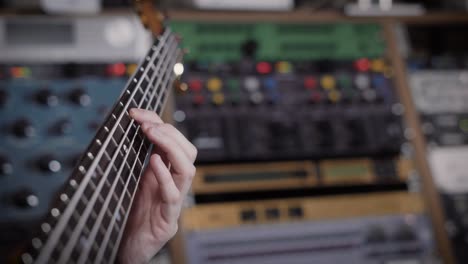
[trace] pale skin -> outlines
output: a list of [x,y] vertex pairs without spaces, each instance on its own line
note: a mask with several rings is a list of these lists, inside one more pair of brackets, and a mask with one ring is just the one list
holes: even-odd
[[178,229],[178,222],[184,198],[189,190],[195,171],[194,163],[197,153],[196,148],[175,128],[169,124],[165,124],[155,112],[138,109],[131,109],[130,114],[133,119],[140,124],[143,132],[154,145],[154,150],[150,157],[149,163],[142,176],[127,224],[120,248],[118,257],[119,263],[146,263],[174,236]]

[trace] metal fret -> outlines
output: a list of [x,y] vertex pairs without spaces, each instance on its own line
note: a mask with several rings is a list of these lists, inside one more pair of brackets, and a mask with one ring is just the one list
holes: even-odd
[[[141,162],[140,157],[137,156],[130,172],[132,172],[132,177],[133,175],[134,169],[136,166],[138,173],[141,173],[143,162]],[[127,177],[128,179],[127,184],[120,189],[121,190],[115,190],[116,193],[124,193],[127,189],[128,184],[132,181],[135,185],[135,189],[136,187],[136,182],[131,180],[133,178],[128,175]],[[110,248],[108,247],[102,246],[100,252],[98,252],[96,261],[100,261],[101,257],[106,255],[106,248]],[[120,228],[118,225],[114,226],[115,220],[116,219],[112,219],[111,226],[109,230],[116,230],[114,229],[115,227],[118,231]],[[125,163],[124,165],[123,163],[119,172],[119,176],[123,174],[122,172],[126,169]],[[106,237],[104,237],[108,239],[106,241],[108,244],[109,237],[112,237],[112,232],[110,233],[106,233]],[[122,209],[121,204],[122,204],[121,200],[116,207]],[[142,145],[140,149],[145,145],[144,142],[146,141],[142,141]],[[131,152],[129,151],[127,153],[126,151],[127,158]],[[119,214],[118,210],[116,210],[114,214]],[[145,105],[147,106],[145,108],[149,109],[149,105]],[[166,78],[166,75],[162,76],[160,76]],[[130,208],[126,207],[124,208],[129,208],[127,209],[127,212]],[[155,94],[157,89],[155,89],[154,92]],[[169,65],[173,65],[170,62]],[[128,205],[129,207],[129,203],[125,203]],[[95,224],[98,225],[99,223]]]
[[[117,183],[116,188],[117,189],[113,191],[113,197],[115,197],[115,193],[122,193],[124,190],[123,186],[119,186]],[[123,174],[121,172],[123,171],[122,168],[125,169],[126,165],[125,167],[123,163],[121,169],[118,174],[121,175]],[[128,156],[129,152],[128,151],[124,151],[127,156]],[[121,229],[119,227],[119,226],[116,226],[117,230]],[[118,215],[118,212],[117,209],[115,215]],[[119,180],[122,180],[122,177],[119,177]],[[122,153],[122,150],[120,150],[120,153]],[[155,77],[151,78],[154,79],[154,78]],[[111,207],[110,207],[111,209],[113,208]],[[121,210],[123,209],[121,208],[120,208]],[[134,144],[129,144],[132,145]]]
[[[159,56],[165,52],[169,57],[178,48],[166,44],[174,42],[173,36],[169,33],[165,33],[157,45],[153,47],[128,84],[119,101],[114,107],[113,111],[102,128],[98,132],[94,140],[80,163],[81,167],[76,168],[72,177],[61,199],[64,208],[57,208],[51,214],[56,216],[57,223],[50,220],[43,224],[43,230],[51,230],[51,232],[43,232],[48,239],[37,238],[34,244],[43,250],[37,259],[37,263],[70,262],[70,257],[76,261],[79,257],[81,262],[91,259],[100,259],[113,260],[115,256],[138,184],[143,165],[151,145],[139,132],[139,128],[128,115],[128,108],[144,105],[148,108],[160,111],[165,100],[166,91],[174,77],[168,78],[172,73],[172,68],[175,57],[164,70],[171,73],[167,76],[163,75],[165,80],[170,79],[167,83],[158,79],[154,85],[154,77],[160,75],[162,62],[169,60]],[[137,152],[133,146],[133,142],[141,143]],[[101,193],[107,193],[107,198],[102,197]],[[131,143],[128,136],[134,136]],[[24,255],[27,257],[36,258],[31,255]],[[74,194],[71,197],[65,194]]]
[[[137,189],[138,184],[141,177],[138,177],[134,183],[132,187],[127,188],[127,190],[131,190],[130,192],[132,197],[128,200],[129,208],[135,196]],[[115,248],[112,252],[109,259],[108,263],[113,263],[115,259],[117,252],[118,248]],[[123,229],[118,233],[117,240],[112,239],[114,240],[112,241],[117,241],[117,244],[119,244],[123,234]],[[127,220],[130,212],[130,210],[128,210],[123,221],[122,222],[122,226],[125,226]],[[174,81],[174,77],[170,78],[169,79],[168,84],[166,84],[166,86]],[[159,105],[163,105],[166,101],[165,97],[164,99],[159,102]],[[146,159],[147,153],[143,153],[144,158],[142,159]],[[121,194],[121,200],[125,197],[124,193],[122,196]],[[100,259],[97,259],[95,263],[99,263]],[[177,53],[174,57],[175,58],[177,57]],[[157,109],[158,105],[154,107]],[[130,177],[131,180],[134,177]],[[157,113],[160,114],[160,112]],[[139,160],[138,157],[137,160]]]
[[[90,179],[91,175],[88,171],[83,177],[69,202],[65,212],[64,213],[57,224],[54,226],[48,239],[42,250],[37,258],[37,263],[44,263],[49,262],[48,260],[51,254],[54,250],[55,246],[66,226],[71,215],[78,203],[80,197]],[[95,161],[99,161],[103,155],[104,150],[102,149],[97,153],[93,153],[96,158],[92,164],[88,167],[90,171],[95,170],[99,164]],[[101,138],[98,137],[97,140],[99,140],[104,147],[110,142],[110,138],[107,137]],[[165,33],[160,40],[161,43],[157,44],[161,47],[163,46],[165,41],[164,39],[168,37],[170,33]],[[110,133],[115,129],[114,127],[110,129],[105,127],[101,130]],[[78,183],[70,181],[70,184],[73,188]],[[131,88],[134,86],[130,80],[128,87]],[[72,175],[81,174],[78,170]],[[150,50],[149,54],[152,54],[154,50]]]
[[[90,200],[90,205],[86,207],[76,228],[79,230],[74,231],[66,246],[61,255],[59,262],[65,262],[69,257],[71,252],[72,255],[77,249],[75,245],[77,240],[81,237],[81,240],[84,236],[81,234],[84,227],[93,222],[89,223],[89,218],[90,210],[92,210],[96,200],[97,196],[97,192],[100,192],[105,180],[101,179],[96,192],[93,195]],[[115,160],[118,155],[118,151],[122,146],[124,142],[119,138],[115,139],[115,136],[118,135],[118,131],[120,131],[117,123],[117,127],[113,126],[111,138],[111,142],[115,143],[113,146],[111,143],[105,151],[105,153],[108,149],[111,154],[112,152],[112,157],[110,161],[111,165],[106,168],[105,173],[105,178],[112,177],[116,177],[115,173],[111,173],[111,171],[114,166]],[[112,181],[111,193],[115,186],[116,182],[112,178],[111,183]],[[127,137],[128,131],[126,133],[121,135],[122,138]],[[145,97],[148,91],[147,89],[142,97]],[[78,249],[80,251],[87,252],[86,248],[83,250]],[[108,204],[109,198],[106,199],[106,204]],[[119,140],[121,142],[116,146],[115,146]],[[139,89],[135,94],[138,94]],[[109,120],[113,120],[110,117]]]

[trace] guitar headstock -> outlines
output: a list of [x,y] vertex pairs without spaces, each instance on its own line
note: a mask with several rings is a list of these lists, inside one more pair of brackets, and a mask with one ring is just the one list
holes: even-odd
[[147,29],[151,31],[153,37],[157,37],[161,35],[163,31],[164,27],[165,16],[163,14],[160,10],[156,9],[155,5],[153,0],[134,0],[136,10],[139,16],[142,23]]

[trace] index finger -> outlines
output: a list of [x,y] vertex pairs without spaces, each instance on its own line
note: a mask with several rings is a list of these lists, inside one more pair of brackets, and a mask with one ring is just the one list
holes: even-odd
[[132,108],[129,113],[131,117],[141,124],[142,123],[148,122],[153,123],[163,123],[163,121],[155,112],[148,110],[136,108]]

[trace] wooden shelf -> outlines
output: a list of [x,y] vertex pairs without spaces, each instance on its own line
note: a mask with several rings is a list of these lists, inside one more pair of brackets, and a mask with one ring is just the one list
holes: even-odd
[[264,12],[218,11],[206,11],[184,10],[172,10],[168,12],[170,18],[176,20],[218,21],[245,21],[249,22],[256,21],[300,22],[323,22],[346,21],[390,21],[407,23],[412,24],[437,23],[468,23],[468,13],[438,12],[434,12],[419,16],[415,16],[369,17],[354,17],[346,16],[339,12],[330,11],[326,12],[322,11],[301,10],[286,12]]
[[[316,11],[309,9],[303,9],[291,11],[274,12],[246,11],[210,11],[194,10],[174,9],[167,12],[170,19],[177,20],[217,21],[244,21],[248,22],[265,21],[292,22],[325,22],[348,21],[392,21],[412,24],[443,23],[468,23],[468,12],[430,12],[421,16],[402,16],[380,17],[352,17],[344,15],[342,12],[334,11]],[[91,14],[83,16],[115,15],[134,13],[133,8],[118,8],[114,9],[105,9],[101,14]],[[19,13],[13,9],[0,9],[0,16],[14,16],[33,15],[46,16],[46,14],[38,12],[23,12]]]

